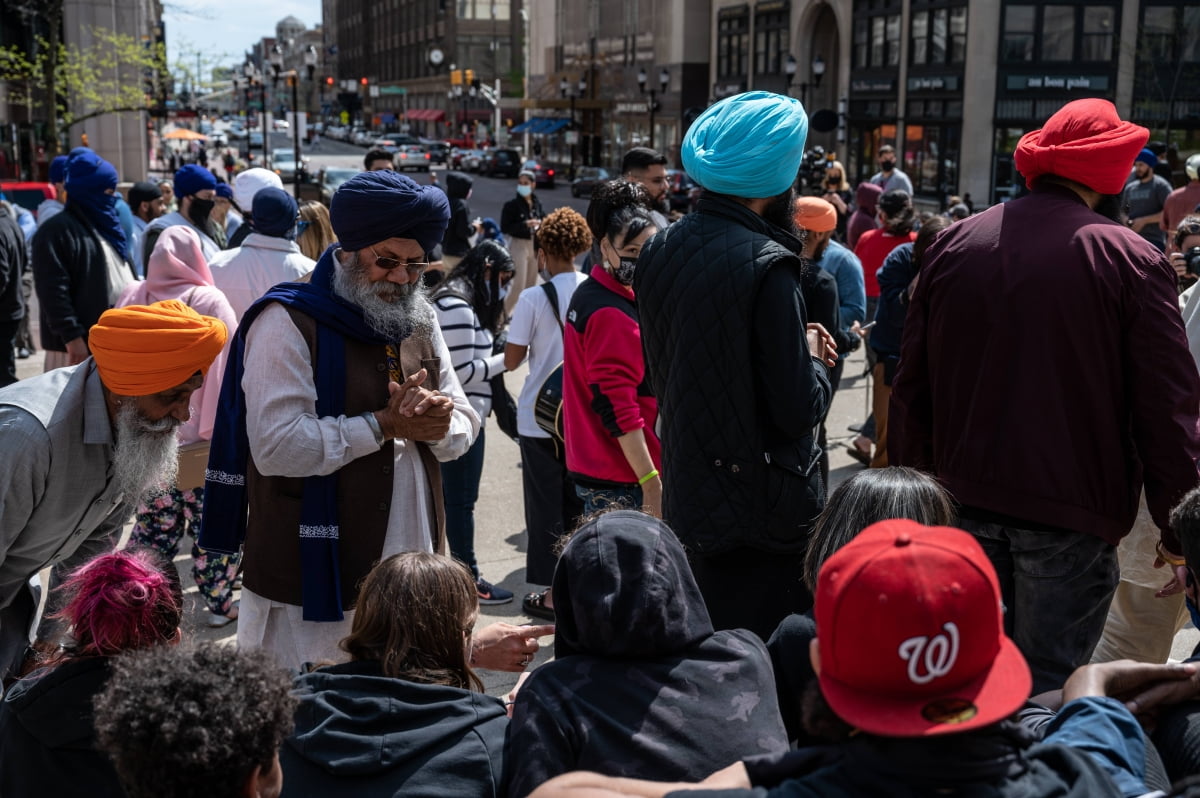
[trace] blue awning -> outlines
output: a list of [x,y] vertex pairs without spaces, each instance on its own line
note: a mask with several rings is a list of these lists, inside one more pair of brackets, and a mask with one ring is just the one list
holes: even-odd
[[569,124],[570,120],[556,117],[534,117],[527,121],[514,126],[511,130],[512,133],[523,133],[527,132],[535,134],[548,134],[556,132]]

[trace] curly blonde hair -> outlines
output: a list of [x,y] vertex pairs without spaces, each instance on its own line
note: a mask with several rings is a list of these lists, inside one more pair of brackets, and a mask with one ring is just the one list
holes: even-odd
[[584,217],[570,207],[560,207],[545,217],[542,221],[536,235],[538,245],[545,250],[549,256],[564,260],[572,260],[578,255],[590,249],[592,242],[592,235]]

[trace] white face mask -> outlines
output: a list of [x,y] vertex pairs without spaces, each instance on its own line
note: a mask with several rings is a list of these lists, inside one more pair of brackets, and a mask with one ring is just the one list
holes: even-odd
[[[501,302],[505,300],[509,292],[509,285],[500,285],[495,296],[492,300],[493,303]],[[489,294],[492,289],[489,284]]]

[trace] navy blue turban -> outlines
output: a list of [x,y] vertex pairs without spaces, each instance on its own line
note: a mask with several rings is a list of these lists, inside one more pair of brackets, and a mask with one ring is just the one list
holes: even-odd
[[186,164],[175,173],[175,192],[180,198],[193,195],[200,191],[208,189],[216,189],[218,184],[212,172],[196,164]]
[[216,188],[216,196],[219,197],[231,200],[233,199],[233,188],[226,183],[219,183]]
[[[78,209],[100,236],[113,246],[123,260],[127,257],[127,239],[116,207],[118,198],[115,192],[119,176],[113,166],[88,148],[80,147],[71,151],[68,157],[65,178],[68,207]],[[115,190],[111,194],[106,192],[110,189]]]
[[254,222],[254,232],[269,236],[281,238],[291,238],[290,232],[296,227],[298,207],[291,195],[281,189],[271,187],[261,189],[255,194],[252,204],[252,215]]
[[[340,186],[332,199],[330,210],[331,224],[342,248],[348,251],[357,251],[391,238],[414,239],[427,252],[441,242],[450,217],[449,203],[445,192],[437,186],[422,186],[408,177],[392,171],[381,170],[360,173]],[[255,212],[255,225],[259,221]]]
[[55,184],[64,182],[68,157],[67,155],[59,155],[54,158],[51,163],[49,169],[49,182]]

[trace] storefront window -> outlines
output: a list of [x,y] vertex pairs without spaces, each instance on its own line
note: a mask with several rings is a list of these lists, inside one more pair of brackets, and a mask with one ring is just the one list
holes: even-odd
[[1115,21],[1115,13],[1113,8],[1108,6],[1086,6],[1083,11],[1083,31],[1081,57],[1083,61],[1111,61]]
[[1161,5],[1148,6],[1144,7],[1138,59],[1149,62],[1170,63],[1179,61],[1195,63],[1200,60],[1200,7],[1190,4],[1182,7]]
[[927,59],[928,12],[921,11],[913,14],[911,24],[912,53],[911,62],[915,65],[925,64]]
[[867,18],[857,18],[854,23],[854,63],[856,68],[862,68],[867,66],[869,62],[869,24]]
[[930,58],[932,62],[937,64],[944,63],[946,56],[947,30],[947,9],[940,9],[932,13],[932,20],[930,42]]
[[755,14],[755,68],[757,74],[781,74],[788,49],[789,41],[787,26],[790,12],[785,10]]
[[899,63],[901,31],[901,17],[898,15],[887,16],[887,49],[886,64],[889,66],[897,66]]
[[749,34],[749,18],[746,12],[739,15],[720,18],[718,28],[718,77],[724,78],[745,76],[747,69]]
[[967,13],[966,5],[957,7],[928,10],[914,10],[910,25],[910,61],[915,65],[961,64],[965,61]]
[[967,23],[967,7],[962,7],[950,9],[950,59],[952,63],[960,64],[965,62]]
[[1074,25],[1075,7],[1067,5],[1049,5],[1044,8],[1042,28],[1043,33],[1041,55],[1043,61],[1069,61],[1073,59],[1075,27]]
[[1036,15],[1036,7],[1029,5],[1011,5],[1006,8],[1002,57],[1003,61],[1033,61]]

